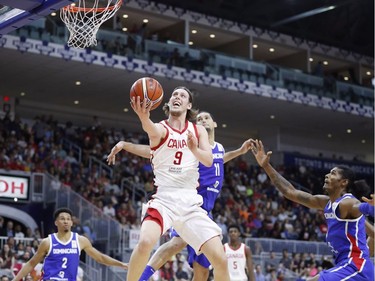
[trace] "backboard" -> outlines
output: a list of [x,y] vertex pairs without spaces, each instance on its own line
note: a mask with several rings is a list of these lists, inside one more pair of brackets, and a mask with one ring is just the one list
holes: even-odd
[[63,7],[72,4],[76,0],[0,0],[0,37],[3,35],[8,33],[25,25],[29,24],[38,19],[58,10]]

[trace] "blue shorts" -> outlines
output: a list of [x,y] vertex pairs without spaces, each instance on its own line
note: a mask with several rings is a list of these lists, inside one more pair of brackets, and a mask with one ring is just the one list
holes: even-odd
[[[206,256],[203,254],[197,255],[193,248],[192,247],[188,245],[187,247],[188,255],[187,260],[190,266],[193,268],[193,263],[196,262],[205,268],[209,268],[211,264],[210,263]],[[170,234],[170,238],[176,237],[180,237],[176,231],[175,229],[171,228]]]
[[374,280],[374,265],[371,260],[367,259],[361,271],[358,271],[358,269],[353,262],[349,263],[345,262],[339,264],[334,267],[327,270],[323,270],[323,271],[319,273],[319,281],[336,281],[340,280],[357,281],[365,281]]

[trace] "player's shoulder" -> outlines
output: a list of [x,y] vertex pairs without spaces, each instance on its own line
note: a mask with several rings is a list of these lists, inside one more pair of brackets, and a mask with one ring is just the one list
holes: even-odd
[[222,152],[220,151],[224,152],[225,151],[224,146],[220,143],[215,141],[214,144],[215,142],[215,147],[218,151]]
[[77,232],[76,234],[76,238],[78,241],[81,248],[82,249],[83,249],[89,245],[91,244],[90,240],[86,237],[82,235],[79,235]]
[[49,234],[46,238],[43,238],[39,244],[38,249],[39,250],[45,250],[49,248],[51,244],[50,237],[53,234]]

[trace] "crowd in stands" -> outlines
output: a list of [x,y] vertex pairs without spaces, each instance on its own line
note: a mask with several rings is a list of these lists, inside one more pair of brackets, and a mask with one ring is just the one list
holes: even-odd
[[[125,140],[146,145],[148,137],[144,134],[104,128],[98,119],[94,118],[93,124],[87,127],[77,127],[71,121],[61,125],[51,116],[36,116],[34,120],[23,120],[17,116],[13,120],[6,115],[0,122],[0,169],[30,172],[44,172],[54,176],[57,180],[80,194],[90,202],[99,208],[107,215],[119,221],[124,229],[138,228],[141,202],[148,198],[136,196],[133,202],[132,190],[121,184],[123,178],[128,178],[148,192],[153,193],[153,176],[150,161],[124,152],[119,153],[116,165],[113,169],[113,177],[104,172],[100,173],[96,165],[88,165],[90,156],[104,162],[114,144],[121,140]],[[225,242],[228,225],[237,224],[241,226],[244,237],[255,237],[312,241],[323,241],[328,228],[322,211],[308,210],[304,207],[283,198],[271,183],[264,172],[257,166],[252,166],[241,157],[225,164],[225,180],[223,188],[213,210],[214,219],[223,231]],[[0,217],[0,236],[10,237],[1,250],[0,268],[13,268],[14,264],[26,262],[33,254],[41,237],[39,229],[24,229],[19,223]],[[277,169],[288,178],[317,193],[322,183],[323,176],[303,167],[285,167],[281,166]],[[295,252],[288,262],[282,262],[283,266],[296,272],[300,275],[308,275],[318,271],[324,261],[306,262],[314,259]],[[174,268],[172,276],[177,280],[184,279],[173,276],[186,267],[177,263],[164,266],[161,272],[160,280],[172,280],[169,272]],[[95,240],[95,236],[88,226],[83,225],[75,218],[73,230],[82,234],[86,233],[91,240]],[[81,155],[77,156],[75,151],[65,148],[62,141],[65,139],[81,148]],[[264,280],[272,280],[273,270],[278,276],[280,269],[278,264],[266,269],[270,278]],[[30,242],[26,244],[16,242],[20,238],[31,238]],[[254,255],[259,255],[262,249],[252,249]],[[192,272],[187,272],[189,277]]]
[[[24,122],[17,116],[12,120],[6,116],[0,121],[0,169],[36,172],[46,172],[53,176],[62,183],[80,194],[103,211],[107,215],[131,227],[139,220],[139,202],[147,199],[136,197],[136,202],[132,201],[132,190],[121,185],[121,179],[130,178],[134,184],[141,186],[147,192],[151,193],[153,189],[153,175],[149,159],[143,159],[124,151],[119,154],[112,178],[105,172],[99,173],[97,165],[88,165],[90,156],[104,162],[113,145],[120,140],[125,140],[143,144],[147,144],[147,136],[140,133],[133,133],[104,128],[97,119],[87,128],[73,126],[71,122],[61,125],[51,116],[36,116],[32,122]],[[323,241],[327,228],[322,211],[309,211],[304,207],[284,199],[272,185],[264,172],[257,166],[250,165],[242,158],[238,158],[225,165],[225,180],[221,194],[213,210],[213,216],[215,220],[221,227],[225,237],[227,225],[234,224],[241,225],[245,237],[263,237],[283,239],[295,239],[309,241]],[[319,193],[322,184],[323,175],[317,175],[312,171],[303,167],[285,167],[279,166],[279,171],[289,179],[300,184],[314,193]],[[62,143],[63,138],[81,147],[81,156],[77,157],[72,150],[66,150]]]

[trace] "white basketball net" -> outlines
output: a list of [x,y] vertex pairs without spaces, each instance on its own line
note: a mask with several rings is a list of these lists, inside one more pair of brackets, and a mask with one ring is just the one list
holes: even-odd
[[67,44],[69,47],[73,47],[81,49],[91,46],[96,46],[97,42],[96,35],[102,23],[104,22],[113,16],[121,6],[122,0],[96,0],[85,3],[85,0],[80,0],[75,3],[60,9],[60,16],[62,20],[66,25],[70,33],[70,35]]

